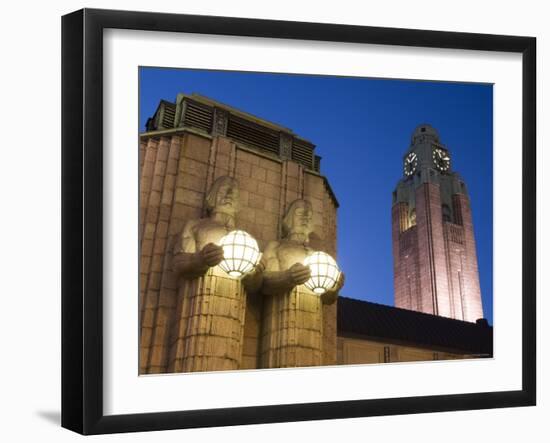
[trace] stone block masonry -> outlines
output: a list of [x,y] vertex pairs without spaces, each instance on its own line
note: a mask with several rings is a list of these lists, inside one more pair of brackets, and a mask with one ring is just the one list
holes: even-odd
[[[289,204],[298,197],[312,200],[315,231],[313,237],[316,247],[324,250],[336,257],[336,215],[337,203],[325,178],[318,173],[290,160],[261,152],[222,135],[213,136],[182,128],[156,135],[154,131],[140,136],[140,208],[139,219],[140,265],[140,374],[175,372],[195,370],[259,368],[260,364],[263,301],[261,296],[248,297],[244,310],[232,310],[231,299],[222,297],[208,306],[185,299],[182,287],[172,269],[170,259],[175,241],[187,221],[205,215],[204,198],[207,191],[216,178],[225,175],[237,178],[239,185],[241,207],[236,219],[236,227],[250,233],[258,242],[261,250],[265,250],[267,243],[280,237],[282,218]],[[336,360],[336,305],[323,306],[323,337],[303,337],[304,341],[323,340],[322,355],[311,355],[311,364],[334,364]],[[184,338],[182,331],[192,326],[195,334]],[[212,329],[212,316],[219,316],[223,320],[215,322],[217,330]],[[209,358],[201,358],[201,349],[208,349]]]

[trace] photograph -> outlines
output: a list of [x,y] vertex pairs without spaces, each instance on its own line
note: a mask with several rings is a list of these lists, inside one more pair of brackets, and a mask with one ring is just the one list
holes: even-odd
[[139,316],[139,376],[195,372],[236,371],[331,366],[455,361],[493,358],[493,83],[482,83],[175,68],[167,66],[139,66],[139,135],[139,263],[139,312],[128,314]]

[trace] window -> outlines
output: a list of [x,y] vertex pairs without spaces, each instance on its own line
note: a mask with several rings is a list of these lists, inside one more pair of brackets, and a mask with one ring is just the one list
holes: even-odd
[[411,227],[416,225],[416,211],[414,207],[410,212],[409,217],[409,223]]
[[443,222],[451,222],[452,220],[450,207],[448,205],[444,204],[442,206],[442,216]]

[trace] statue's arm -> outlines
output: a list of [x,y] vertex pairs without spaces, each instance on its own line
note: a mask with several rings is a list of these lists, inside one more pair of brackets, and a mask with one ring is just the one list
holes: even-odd
[[187,223],[175,247],[172,262],[173,271],[185,277],[192,278],[202,275],[211,267],[216,265],[223,260],[223,248],[212,243],[206,245],[198,252],[195,237],[195,229],[198,221],[194,220]]
[[266,270],[263,275],[262,290],[263,294],[271,295],[284,292],[288,292],[296,286],[303,283],[309,279],[310,275],[310,269],[300,263],[296,263],[286,270],[281,270],[277,254],[277,250],[279,246],[279,242],[273,242],[268,245],[265,252]]

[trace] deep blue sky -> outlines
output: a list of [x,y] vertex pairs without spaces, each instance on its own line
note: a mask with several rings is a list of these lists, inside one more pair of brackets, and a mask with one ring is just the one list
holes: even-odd
[[153,115],[160,99],[174,101],[178,92],[191,93],[195,92],[292,129],[295,133],[317,145],[316,154],[322,156],[321,171],[329,180],[340,203],[338,215],[338,261],[347,278],[341,295],[393,306],[393,280],[391,238],[391,196],[396,184],[402,174],[402,156],[409,146],[411,134],[416,126],[428,122],[439,131],[441,142],[449,148],[452,160],[452,168],[464,177],[470,193],[477,246],[484,314],[493,324],[492,279],[492,150],[493,142],[492,85],[398,80],[194,70],[155,68],[140,68],[140,131],[148,118]]

